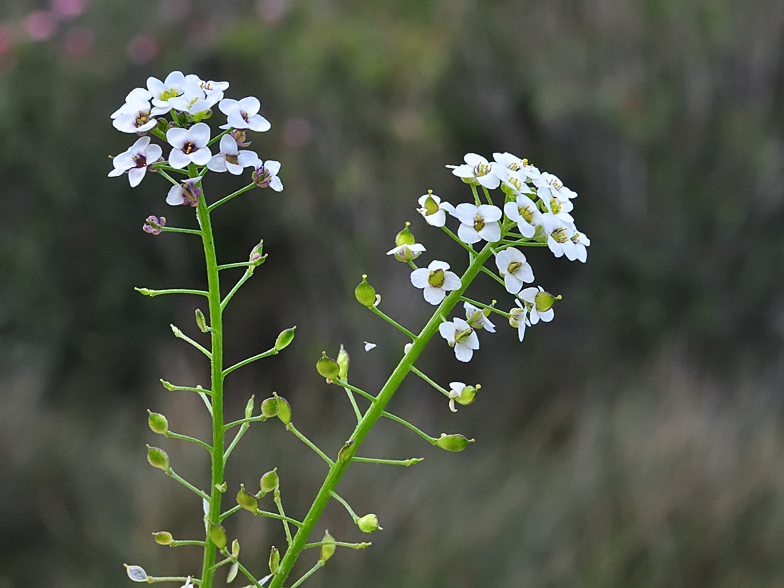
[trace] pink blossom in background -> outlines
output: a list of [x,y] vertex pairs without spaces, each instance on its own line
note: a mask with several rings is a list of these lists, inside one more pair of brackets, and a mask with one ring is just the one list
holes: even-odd
[[42,41],[50,39],[55,33],[57,28],[57,23],[52,13],[44,10],[36,10],[28,15],[25,19],[24,25],[29,37],[36,41]]
[[85,4],[85,0],[51,0],[51,6],[52,10],[55,15],[60,18],[71,18],[80,15],[84,10]]
[[136,65],[143,65],[152,61],[158,54],[159,49],[157,41],[152,37],[144,35],[138,35],[130,39],[126,47],[126,53],[130,62]]
[[75,27],[67,31],[63,41],[64,49],[68,55],[75,58],[79,58],[87,56],[91,51],[94,45],[94,37],[92,31],[86,27]]
[[274,24],[281,20],[288,10],[287,0],[259,0],[256,6],[256,12],[263,21],[268,24]]
[[303,118],[291,118],[284,121],[282,133],[284,142],[290,147],[295,148],[302,147],[309,143],[312,133],[312,129],[310,123]]
[[210,47],[214,44],[217,34],[216,26],[213,22],[205,20],[192,22],[188,32],[188,42],[191,47],[202,49]]

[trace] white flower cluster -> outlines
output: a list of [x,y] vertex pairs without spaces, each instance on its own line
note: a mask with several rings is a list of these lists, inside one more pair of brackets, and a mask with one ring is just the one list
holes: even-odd
[[[449,166],[454,174],[473,187],[474,202],[454,205],[443,201],[431,191],[420,198],[418,211],[430,225],[446,229],[447,214],[460,221],[456,237],[468,247],[481,241],[492,244],[496,266],[507,292],[515,296],[516,305],[508,313],[495,310],[494,305],[484,305],[481,309],[465,301],[466,318],[455,318],[440,325],[439,332],[454,349],[458,361],[469,361],[479,345],[476,330],[495,331],[487,316],[494,311],[507,316],[511,326],[517,329],[519,340],[523,340],[526,326],[551,321],[554,314],[552,308],[556,298],[539,287],[523,287],[534,280],[533,271],[524,254],[513,245],[531,244],[548,247],[555,256],[585,262],[590,240],[577,230],[571,214],[576,193],[568,188],[554,175],[540,170],[510,153],[495,153],[493,162],[471,152],[465,156],[463,165]],[[411,274],[412,285],[423,290],[425,300],[434,305],[441,304],[448,292],[460,289],[462,285],[458,276],[450,271],[447,262],[435,260],[426,268],[416,268]],[[503,190],[503,208],[493,204],[488,190]],[[425,250],[423,245],[412,243],[405,246],[418,253]],[[397,258],[412,264],[413,256],[402,256],[394,249]],[[483,191],[488,203],[481,203],[477,187]]]
[[[259,114],[260,102],[256,97],[248,97],[238,101],[223,97],[229,86],[228,82],[203,81],[197,75],[173,71],[162,81],[153,77],[148,78],[146,88],[136,88],[127,95],[124,104],[111,115],[113,126],[121,132],[142,135],[129,149],[113,158],[113,170],[107,174],[111,177],[127,174],[131,187],[139,185],[147,171],[167,170],[180,171],[193,164],[199,168],[198,178],[190,178],[171,188],[166,200],[171,205],[197,205],[202,190],[197,186],[206,170],[241,175],[245,168],[252,167],[251,180],[260,187],[269,187],[279,192],[284,188],[278,174],[280,162],[270,160],[265,162],[253,151],[239,149],[250,144],[246,139],[246,131],[264,132],[270,129],[270,123]],[[210,118],[216,105],[226,117],[227,123],[222,125],[218,152],[214,154],[209,146],[219,138],[211,139],[211,128],[203,121]],[[159,138],[170,148],[168,159],[163,159],[163,147],[151,143],[150,133]]]

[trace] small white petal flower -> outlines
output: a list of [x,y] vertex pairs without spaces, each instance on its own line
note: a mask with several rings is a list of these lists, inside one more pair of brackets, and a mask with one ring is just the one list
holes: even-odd
[[166,136],[168,143],[174,147],[169,157],[169,164],[176,169],[186,168],[191,162],[197,165],[205,165],[210,161],[212,154],[207,144],[210,137],[210,127],[204,123],[197,123],[189,129],[179,128],[168,129]]
[[444,339],[446,339],[449,345],[454,348],[455,354],[457,359],[462,362],[468,362],[472,358],[474,350],[479,349],[479,343],[477,335],[467,322],[459,318],[456,318],[452,321],[444,322],[439,325],[439,332]]
[[504,279],[506,290],[512,294],[517,294],[523,287],[524,283],[530,283],[534,281],[534,276],[531,266],[527,263],[526,258],[520,251],[514,248],[507,248],[497,254],[495,260],[500,273]]
[[[526,179],[534,179],[539,177],[541,173],[536,167],[529,164],[527,159],[521,159],[509,153],[494,153],[493,156],[497,165],[493,166],[498,174],[500,168],[505,168],[511,171],[521,173]],[[503,181],[504,178],[499,178]]]
[[122,132],[131,133],[143,133],[155,127],[157,120],[151,116],[150,102],[142,100],[137,100],[129,103],[120,109],[121,113],[112,121],[113,126]]
[[426,301],[433,305],[437,305],[441,303],[445,297],[447,291],[458,290],[461,286],[460,278],[454,273],[448,270],[450,266],[446,262],[435,260],[429,264],[428,268],[420,268],[412,271],[410,278],[412,283],[416,288],[423,289],[423,294]]
[[562,200],[552,195],[552,191],[539,188],[536,193],[542,201],[548,212],[565,223],[573,223],[574,221],[573,217],[569,214],[573,209],[573,203],[569,200]]
[[254,97],[248,97],[239,101],[231,99],[224,99],[220,101],[219,108],[223,113],[227,115],[227,123],[219,128],[226,129],[230,128],[241,129],[250,129],[259,132],[265,132],[271,128],[270,123],[264,118],[258,114],[260,107],[260,103],[258,99]]
[[457,412],[455,405],[455,399],[460,397],[463,390],[466,386],[466,384],[461,382],[450,382],[449,401],[449,409],[453,412]]
[[154,77],[149,77],[147,81],[147,86],[149,91],[152,95],[152,102],[153,106],[152,113],[156,115],[166,113],[174,107],[169,100],[182,95],[184,91],[185,76],[180,71],[174,71],[169,74],[163,82]]
[[394,255],[397,260],[406,262],[417,258],[423,252],[426,250],[423,244],[415,243],[410,245],[406,244],[393,248],[386,253],[388,255]]
[[283,183],[277,175],[281,166],[280,162],[272,160],[268,160],[264,163],[259,157],[254,164],[254,170],[251,177],[258,187],[262,188],[269,187],[278,192],[283,191]]
[[371,342],[363,341],[364,345],[364,350],[367,352],[377,347],[377,344]]
[[201,188],[197,185],[201,180],[201,178],[190,178],[185,180],[178,185],[172,187],[168,192],[166,202],[171,205],[189,205],[195,207],[202,193]]
[[579,261],[585,263],[587,259],[587,252],[586,247],[590,246],[590,239],[586,235],[579,232],[575,230],[574,236],[572,234],[571,241],[576,245],[576,256]]
[[215,155],[208,161],[207,166],[211,171],[220,172],[228,172],[234,175],[240,175],[245,167],[254,166],[259,160],[257,154],[251,151],[245,150],[240,151],[236,141],[231,135],[227,134],[221,137],[220,146],[220,153]]
[[554,311],[551,305],[546,311],[537,310],[536,297],[541,293],[546,294],[541,286],[538,287],[530,287],[521,291],[518,296],[525,301],[529,316],[529,321],[531,325],[537,324],[540,320],[544,322],[549,322],[553,320],[554,316]]
[[543,217],[543,225],[547,240],[548,246],[556,257],[560,257],[564,255],[571,261],[576,260],[578,254],[577,245],[571,240],[576,231],[573,224],[564,222],[559,218],[551,214],[545,214]]
[[466,320],[470,327],[477,329],[484,329],[490,333],[495,333],[495,326],[489,319],[487,314],[481,309],[468,302],[464,302],[464,309],[466,313]]
[[464,156],[465,164],[457,166],[449,165],[445,166],[453,170],[453,174],[470,184],[481,185],[489,189],[496,189],[500,184],[500,180],[493,172],[493,164],[489,162],[483,157],[477,154],[469,153]]
[[424,195],[419,198],[418,202],[420,206],[417,210],[425,219],[428,224],[437,227],[444,227],[446,219],[446,212],[454,212],[454,208],[449,202],[442,202],[438,196],[429,191],[429,193]]
[[451,214],[460,220],[461,224],[458,230],[458,237],[465,243],[469,244],[476,243],[483,239],[489,242],[498,242],[501,238],[500,220],[503,215],[501,209],[492,205],[476,205],[467,203],[463,203],[458,205]]
[[542,215],[537,208],[534,202],[526,194],[519,194],[515,202],[511,201],[504,204],[504,212],[509,219],[517,223],[518,229],[523,237],[530,238],[535,235],[537,226],[542,225]]
[[115,177],[127,172],[131,187],[136,187],[143,179],[149,166],[157,161],[162,156],[162,150],[160,146],[155,144],[150,145],[150,137],[146,136],[140,138],[126,151],[116,156],[113,160],[114,169],[107,175],[110,177]]
[[547,172],[543,172],[539,177],[534,179],[534,184],[537,188],[549,191],[552,197],[554,197],[564,202],[577,197],[577,193],[564,186],[563,182],[556,176]]
[[147,90],[143,88],[135,88],[126,96],[124,104],[111,115],[111,119],[115,119],[124,114],[129,114],[129,104],[132,104],[140,102],[147,102],[149,107],[149,102],[152,97],[151,93]]
[[531,326],[527,316],[528,312],[528,308],[527,305],[521,303],[519,299],[515,299],[517,307],[510,310],[510,315],[509,322],[511,327],[518,329],[518,337],[520,342],[524,341],[524,337],[526,326]]

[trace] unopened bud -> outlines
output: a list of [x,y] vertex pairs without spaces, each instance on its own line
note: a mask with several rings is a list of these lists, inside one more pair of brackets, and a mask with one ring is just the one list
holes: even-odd
[[240,544],[237,538],[232,541],[231,549],[231,553],[234,558],[238,557],[240,553]]
[[373,307],[376,300],[376,294],[374,288],[366,282],[367,275],[363,274],[361,283],[355,288],[355,297],[361,304],[367,307]]
[[148,233],[154,235],[159,235],[163,230],[166,225],[166,217],[160,217],[160,219],[154,216],[149,216],[143,226],[143,230]]
[[137,287],[133,289],[135,290],[141,294],[147,296],[151,296],[153,293],[153,291],[147,288],[139,288]]
[[146,572],[141,566],[135,565],[129,565],[125,564],[127,574],[130,579],[135,582],[147,582],[148,577]]
[[161,545],[171,545],[173,542],[173,537],[171,533],[166,531],[156,532],[152,533],[153,536],[156,542]]
[[195,309],[195,315],[196,323],[199,329],[203,333],[207,333],[208,328],[205,317],[203,313],[200,309]]
[[249,257],[249,261],[252,265],[253,268],[257,267],[265,261],[267,256],[263,253],[263,238],[252,250]]
[[341,343],[340,350],[336,362],[339,367],[339,371],[338,378],[341,380],[345,380],[347,377],[349,367],[350,359],[349,354],[345,350],[343,345]]
[[280,333],[276,340],[274,348],[277,353],[287,347],[293,340],[295,334],[296,326],[285,330]]
[[410,343],[405,344],[404,349],[404,354],[406,354],[410,351],[413,346],[413,343],[409,342]]
[[456,434],[446,435],[448,434],[442,434],[440,438],[437,439],[435,444],[439,447],[448,451],[457,452],[461,451],[466,448],[468,444],[475,441],[472,439],[468,439],[462,435]]
[[148,410],[149,415],[148,420],[149,426],[152,431],[156,433],[165,435],[168,431],[168,422],[164,415],[158,413],[154,413]]
[[384,530],[380,526],[377,516],[374,514],[368,514],[364,516],[357,519],[356,523],[359,528],[362,532],[369,533],[373,532],[377,530]]
[[224,550],[227,544],[227,539],[225,530],[220,524],[211,523],[209,530],[209,538],[216,546],[220,550]]
[[274,467],[274,469],[266,473],[261,477],[260,482],[260,488],[263,496],[279,487],[279,477],[276,471],[278,469]]
[[162,379],[160,381],[163,386],[168,390],[171,391],[175,390],[175,386],[173,385],[169,382]]
[[535,305],[538,312],[545,312],[551,309],[554,304],[556,300],[560,300],[561,296],[554,296],[549,293],[544,291],[539,291],[535,296]]
[[413,245],[416,241],[414,235],[409,231],[410,222],[406,222],[404,229],[397,234],[395,240],[395,244],[398,248],[403,245]]
[[225,481],[221,484],[216,484],[215,488],[222,494],[226,492],[228,487],[226,481]]
[[340,372],[340,367],[336,361],[326,356],[326,352],[323,352],[321,357],[316,364],[316,368],[319,374],[329,380],[333,380],[338,379]]
[[278,573],[280,566],[280,553],[278,549],[274,546],[272,546],[269,559],[269,567],[270,571],[273,575]]
[[249,399],[246,405],[244,413],[246,419],[252,418],[255,406],[255,395],[252,395]]
[[321,550],[320,561],[325,562],[331,558],[334,553],[336,549],[335,542],[334,538],[329,534],[327,529],[321,543],[325,543],[322,545]]
[[147,455],[148,462],[154,467],[158,468],[168,473],[170,469],[170,465],[168,455],[161,449],[147,445],[148,450]]
[[255,514],[258,509],[258,500],[254,496],[250,494],[245,490],[244,485],[241,484],[241,488],[236,497],[237,504],[238,504],[243,508]]

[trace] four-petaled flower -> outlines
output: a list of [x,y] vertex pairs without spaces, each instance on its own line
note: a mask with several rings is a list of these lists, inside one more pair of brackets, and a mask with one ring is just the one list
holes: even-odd
[[[534,184],[539,190],[543,190],[549,192],[551,196],[559,199],[564,202],[577,197],[577,193],[566,187],[560,179],[556,176],[547,172],[543,172],[539,177],[533,179]],[[545,199],[545,197],[540,193],[540,198]]]
[[530,287],[521,291],[518,296],[525,301],[528,312],[529,321],[531,325],[537,324],[540,320],[544,322],[549,322],[553,320],[554,314],[552,306],[557,298],[546,292],[540,287]]
[[420,206],[417,210],[425,219],[428,224],[437,227],[444,227],[446,220],[446,212],[454,212],[454,208],[449,202],[441,202],[441,200],[437,195],[433,194],[432,190],[420,197],[418,201]]
[[227,124],[221,126],[220,128],[250,129],[258,132],[265,132],[271,128],[270,123],[258,113],[260,109],[260,103],[258,99],[254,97],[246,97],[241,100],[225,99],[221,100],[219,104],[219,108],[223,113],[227,115]]
[[169,129],[166,134],[167,141],[174,147],[169,155],[169,164],[176,169],[181,169],[192,163],[199,165],[206,165],[212,157],[211,152],[207,144],[210,138],[210,127],[204,123],[197,123],[189,129],[179,128]]
[[524,337],[526,326],[530,326],[530,323],[527,317],[528,311],[527,305],[521,303],[516,297],[515,301],[517,308],[510,309],[509,325],[518,330],[518,337],[520,342],[524,341]]
[[142,133],[150,130],[156,126],[157,120],[152,117],[149,100],[136,99],[125,103],[117,112],[112,124],[117,129],[123,132],[130,133]]
[[202,189],[196,185],[201,181],[201,177],[187,179],[178,185],[172,187],[167,194],[166,202],[171,205],[189,205],[194,207],[198,205],[198,199],[201,197]]
[[457,359],[462,362],[468,362],[472,358],[474,350],[479,349],[479,343],[477,335],[467,322],[459,318],[454,318],[453,321],[442,322],[439,326],[439,332],[442,336],[454,350]]
[[451,214],[460,220],[461,224],[458,230],[458,236],[463,243],[472,244],[483,239],[491,243],[501,240],[501,231],[499,221],[503,215],[501,209],[495,206],[485,204],[477,206],[469,203],[462,203],[457,206]]
[[184,93],[185,76],[179,71],[174,71],[169,73],[163,82],[155,77],[149,77],[147,81],[147,87],[152,97],[152,102],[153,106],[152,113],[156,115],[163,114],[176,107],[169,101],[180,96]]
[[498,253],[495,258],[496,264],[500,273],[503,278],[507,292],[514,294],[519,293],[525,283],[530,283],[534,281],[534,276],[531,266],[527,263],[526,258],[520,251],[514,248],[508,248]]
[[207,166],[211,171],[220,172],[229,172],[234,175],[240,175],[245,167],[254,166],[259,159],[255,152],[244,150],[240,151],[234,138],[227,134],[220,138],[220,153],[215,155],[208,161]]
[[575,230],[574,236],[572,234],[571,241],[576,245],[576,258],[582,262],[585,263],[587,259],[587,252],[586,247],[590,246],[590,239],[586,235]]
[[517,223],[518,229],[521,235],[526,238],[530,238],[535,235],[537,226],[542,224],[542,216],[535,204],[526,194],[519,194],[514,201],[507,202],[504,206],[504,212],[509,219]]
[[411,261],[420,256],[422,252],[427,251],[424,245],[417,243],[412,244],[404,244],[396,247],[390,250],[385,254],[390,255],[394,255],[397,260],[405,262]]
[[464,156],[465,164],[456,166],[452,165],[445,166],[452,169],[452,173],[467,183],[477,185],[481,185],[488,189],[494,189],[498,187],[500,183],[498,176],[493,171],[493,164],[483,157],[477,154],[469,153]]
[[254,170],[252,173],[252,180],[258,187],[263,188],[269,187],[278,192],[283,191],[283,183],[277,175],[281,166],[280,162],[272,160],[263,161],[258,157],[254,164]]
[[477,329],[484,329],[490,333],[495,333],[495,327],[488,317],[490,310],[483,310],[475,306],[468,302],[464,302],[464,309],[466,313],[466,320],[470,327]]
[[158,145],[150,144],[150,137],[146,136],[140,138],[126,151],[114,157],[113,162],[114,169],[107,175],[110,177],[115,177],[127,172],[129,181],[131,187],[136,187],[143,179],[149,166],[158,161],[162,154],[162,148]]
[[576,231],[574,225],[563,221],[559,218],[551,214],[545,214],[543,217],[543,225],[549,248],[556,257],[566,256],[570,261],[574,261],[578,256],[577,245],[571,240]]
[[437,305],[441,303],[446,296],[446,292],[456,290],[461,287],[461,282],[459,277],[455,273],[448,271],[450,267],[448,263],[441,261],[433,260],[427,268],[420,268],[412,271],[410,278],[412,283],[416,288],[423,289],[424,298],[429,303],[433,305]]

